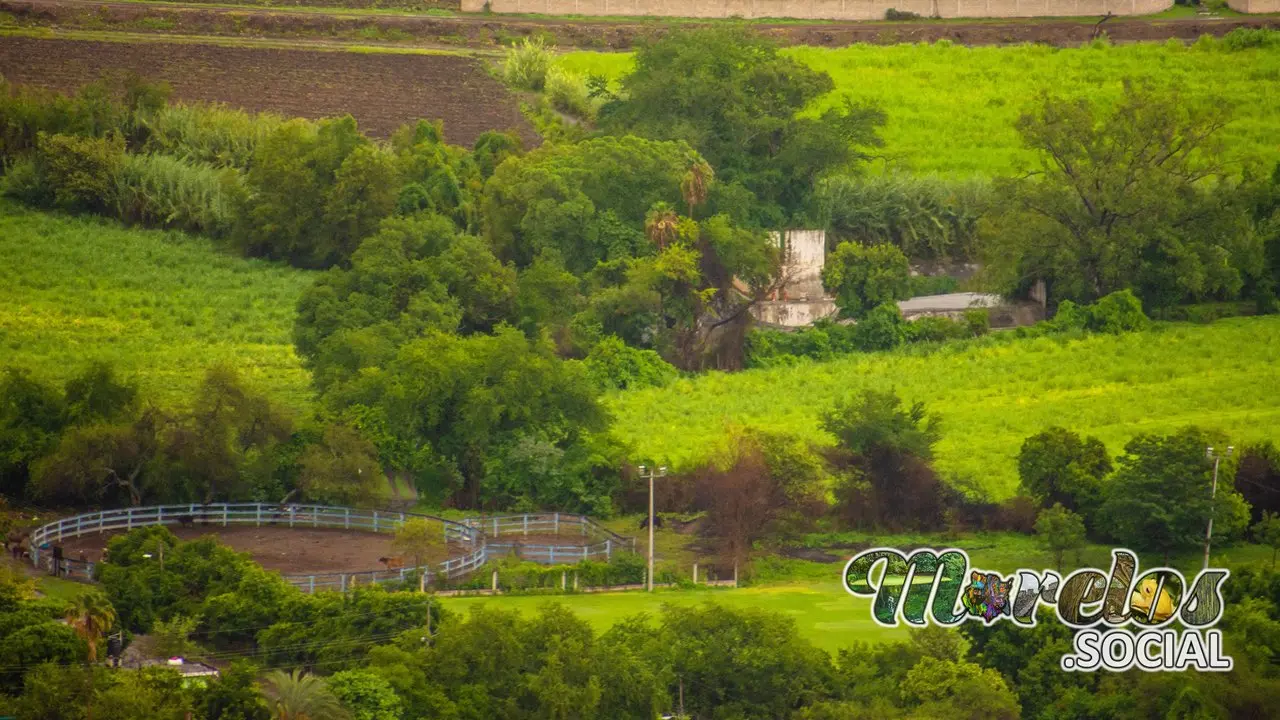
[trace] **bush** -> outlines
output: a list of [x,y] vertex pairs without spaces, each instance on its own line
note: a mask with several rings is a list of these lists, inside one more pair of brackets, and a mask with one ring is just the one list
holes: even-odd
[[194,163],[207,163],[220,167],[248,168],[258,146],[285,122],[282,117],[266,113],[252,114],[218,105],[204,105],[184,106],[165,106],[148,118],[150,134],[144,149],[151,152],[167,154]]
[[628,346],[614,335],[605,338],[594,347],[584,361],[589,379],[601,390],[618,390],[660,386],[665,385],[676,376],[677,372],[673,366],[663,360],[655,351],[638,349]]
[[906,324],[906,337],[909,342],[940,342],[952,339],[967,337],[971,334],[966,324],[952,320],[946,317],[934,316],[925,316]]
[[1255,48],[1273,47],[1280,44],[1280,32],[1264,28],[1251,28],[1241,27],[1235,29],[1223,36],[1222,43],[1225,48],[1230,51],[1238,51]]
[[47,135],[42,133],[37,139],[36,163],[39,175],[50,191],[55,205],[68,210],[101,212],[115,209],[116,185],[125,160],[124,140],[116,134],[101,138],[60,135]]
[[510,86],[521,89],[540,91],[544,88],[552,62],[552,53],[541,38],[527,38],[518,45],[508,50],[503,69],[503,79]]
[[972,309],[964,311],[963,318],[963,322],[969,336],[978,337],[988,334],[990,331],[990,312],[986,309]]
[[235,222],[237,196],[241,181],[237,172],[229,169],[221,170],[204,163],[190,163],[165,155],[132,155],[126,157],[120,176],[119,187],[119,210],[122,218],[150,225],[218,235],[227,233]]
[[1116,334],[1141,330],[1149,325],[1149,320],[1143,311],[1141,303],[1130,290],[1126,289],[1109,294],[1097,301],[1089,310],[1089,329],[1093,331]]
[[545,77],[545,92],[553,107],[562,112],[584,119],[590,119],[593,115],[593,107],[585,84],[582,78],[576,74],[552,67]]
[[13,161],[0,179],[0,195],[7,196],[36,207],[47,207],[53,205],[53,195],[41,173],[33,155],[25,155]]
[[916,13],[909,11],[900,11],[890,7],[885,13],[885,19],[889,21],[899,21],[918,20],[923,17]]
[[890,350],[899,346],[905,342],[907,337],[906,325],[896,304],[886,303],[876,307],[854,326],[854,342],[858,349],[864,351]]

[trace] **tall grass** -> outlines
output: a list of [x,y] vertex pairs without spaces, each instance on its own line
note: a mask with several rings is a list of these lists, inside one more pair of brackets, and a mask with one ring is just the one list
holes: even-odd
[[549,72],[552,66],[552,54],[541,37],[525,39],[519,44],[508,50],[503,68],[503,81],[515,88],[538,91],[543,89]]
[[171,155],[187,161],[205,163],[220,167],[246,168],[250,163],[254,152],[259,143],[283,124],[285,118],[269,113],[250,113],[216,104],[168,105],[147,120],[151,132],[146,149],[151,152]]
[[834,441],[819,429],[819,414],[839,397],[865,389],[894,389],[909,402],[922,401],[943,419],[943,438],[936,451],[937,466],[946,477],[976,482],[997,499],[1014,493],[1017,483],[1015,459],[1024,438],[1056,424],[1099,437],[1116,453],[1137,433],[1170,431],[1190,423],[1227,432],[1236,445],[1267,438],[1280,441],[1280,316],[1222,320],[1209,325],[1157,324],[1150,331],[1106,336],[1019,338],[1006,334],[949,346],[932,353],[912,350],[850,357],[835,361],[678,380],[665,388],[623,392],[610,399],[620,437],[634,446],[633,457],[681,468],[702,460],[731,423],[795,433],[827,445]]
[[130,155],[125,158],[118,180],[118,189],[120,212],[123,218],[148,225],[203,233],[214,236],[226,235],[236,218],[235,198],[240,186],[240,174],[232,168],[219,169],[206,163],[184,161],[168,155]]
[[147,398],[172,407],[188,402],[206,367],[215,363],[231,363],[279,400],[297,409],[310,404],[309,376],[292,351],[291,332],[297,299],[313,275],[277,264],[242,259],[217,251],[208,240],[171,231],[129,230],[112,221],[29,211],[10,201],[0,202],[0,310],[0,365],[24,366],[50,381],[62,382],[96,358],[110,362],[126,375],[138,378]]
[[[782,51],[814,68],[830,73],[837,89],[810,108],[814,114],[842,102],[845,96],[878,102],[889,115],[883,135],[887,143],[874,167],[883,171],[938,172],[959,175],[987,175],[1011,172],[1030,159],[1013,126],[1028,101],[1044,90],[1106,98],[1118,98],[1124,78],[1146,78],[1173,84],[1189,99],[1218,99],[1233,106],[1235,120],[1221,135],[1236,158],[1270,164],[1280,158],[1280,44],[1273,42],[1274,34],[1219,40],[1207,37],[1189,47],[1177,41],[1063,49],[1028,44],[1008,47],[968,47],[947,43],[883,46],[857,45],[836,49],[797,47]],[[558,57],[557,66],[588,76],[595,73],[615,80],[632,69],[632,55],[577,52]]]

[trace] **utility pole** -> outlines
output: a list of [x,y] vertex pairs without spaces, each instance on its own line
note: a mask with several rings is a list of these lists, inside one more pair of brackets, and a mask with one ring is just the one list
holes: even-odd
[[654,470],[642,465],[639,466],[640,476],[648,479],[649,485],[648,545],[648,552],[647,591],[652,593],[654,584],[654,534],[655,514],[654,491],[654,481],[656,477],[666,477],[667,469],[664,465]]
[[[1215,451],[1213,447],[1207,447],[1206,452],[1206,457],[1213,461],[1213,475],[1210,513],[1207,525],[1204,552],[1204,569],[1208,570],[1210,559],[1210,547],[1213,524],[1213,517],[1214,511],[1213,502],[1216,497],[1216,490],[1218,482],[1218,475],[1220,462],[1223,456]],[[1232,457],[1234,450],[1234,446],[1228,446],[1224,457]]]

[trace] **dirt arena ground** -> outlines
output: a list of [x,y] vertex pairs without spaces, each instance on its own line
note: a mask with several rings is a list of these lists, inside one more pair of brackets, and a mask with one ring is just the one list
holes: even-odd
[[[288,574],[383,570],[377,558],[393,555],[390,534],[327,529],[237,526],[221,527],[191,527],[169,526],[176,536],[184,540],[193,540],[208,535],[238,551],[247,553],[266,569]],[[118,532],[67,539],[63,544],[65,556],[78,560],[82,551],[88,561],[98,561],[108,540]],[[443,542],[427,560],[434,563],[446,560],[448,552]]]

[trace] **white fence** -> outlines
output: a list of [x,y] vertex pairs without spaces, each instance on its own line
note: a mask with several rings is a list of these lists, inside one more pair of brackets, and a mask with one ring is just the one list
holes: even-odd
[[[495,556],[515,553],[520,558],[544,564],[571,563],[592,559],[610,560],[616,551],[634,551],[635,539],[623,537],[580,515],[556,513],[495,516],[454,521],[422,514],[312,505],[278,505],[217,503],[137,507],[93,512],[65,518],[37,528],[30,536],[32,563],[54,574],[92,580],[96,563],[63,557],[56,567],[50,551],[53,543],[88,534],[160,525],[209,526],[245,525],[336,529],[390,533],[398,529],[406,520],[425,519],[442,523],[445,542],[463,546],[467,551],[435,566],[343,573],[283,574],[286,581],[307,592],[322,590],[346,591],[360,585],[433,581],[437,577],[451,579],[469,574]],[[583,537],[581,545],[532,544],[516,539],[551,535]]]

